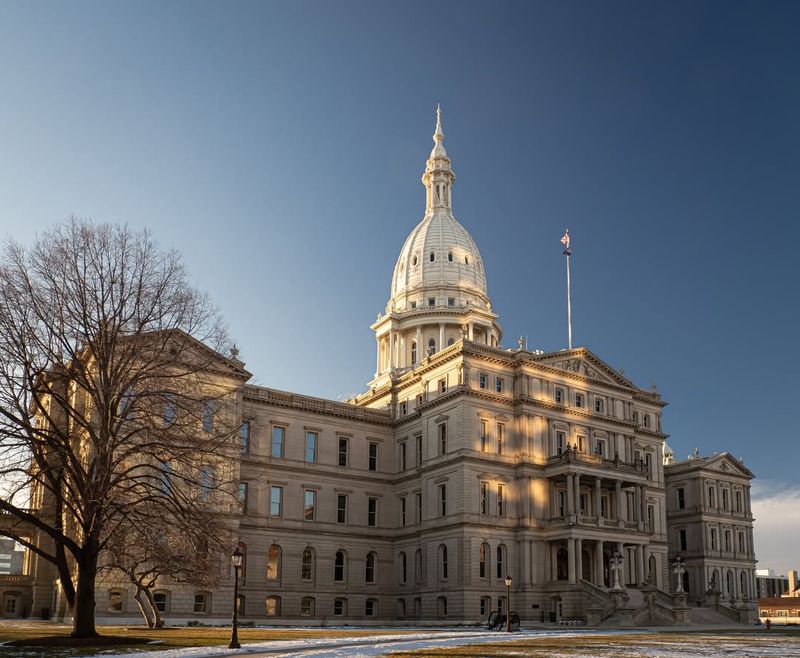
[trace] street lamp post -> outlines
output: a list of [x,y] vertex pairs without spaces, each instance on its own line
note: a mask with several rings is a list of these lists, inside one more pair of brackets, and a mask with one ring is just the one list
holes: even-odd
[[510,588],[512,583],[512,579],[510,575],[506,575],[505,582],[507,596],[506,597],[507,617],[506,632],[510,632],[510,627],[511,623],[510,616],[511,611],[510,598]]
[[235,649],[241,648],[238,638],[238,594],[239,572],[242,565],[243,554],[238,546],[231,556],[231,561],[234,568],[235,575],[234,588],[234,597],[231,640],[228,648]]

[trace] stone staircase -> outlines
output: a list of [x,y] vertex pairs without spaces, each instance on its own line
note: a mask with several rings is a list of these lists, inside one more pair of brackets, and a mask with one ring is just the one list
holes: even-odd
[[590,601],[587,611],[587,624],[593,626],[614,627],[662,626],[691,624],[685,595],[670,595],[654,587],[632,588],[618,592],[605,590],[583,580],[582,587]]

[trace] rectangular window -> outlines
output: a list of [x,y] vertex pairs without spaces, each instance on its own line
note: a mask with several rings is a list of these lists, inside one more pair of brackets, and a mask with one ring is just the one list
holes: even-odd
[[722,507],[724,511],[727,511],[729,502],[728,498],[729,498],[727,489],[722,489]]
[[368,500],[368,506],[367,525],[371,527],[377,526],[377,506],[378,502],[377,498],[371,497]]
[[406,526],[406,496],[400,498],[400,506],[401,526]]
[[160,465],[160,491],[162,495],[169,496],[172,492],[172,482],[173,468],[171,462],[167,461],[162,461]]
[[273,516],[278,517],[282,515],[282,498],[283,488],[279,486],[271,486],[270,493],[270,515]]
[[248,514],[248,482],[244,481],[240,481],[239,486],[239,501],[242,513],[243,514]]
[[575,396],[575,406],[578,408],[582,408],[584,405],[584,395],[581,393],[577,393],[576,391]]
[[581,435],[579,435],[575,438],[577,438],[577,447],[579,452],[585,452],[586,444],[586,437]]
[[559,491],[557,496],[557,500],[558,516],[564,518],[566,509],[566,491]]
[[682,487],[677,489],[677,499],[678,509],[685,509],[685,491]]
[[344,437],[339,437],[338,442],[338,465],[341,467],[348,467],[348,459],[349,439]]
[[208,610],[208,595],[205,593],[196,593],[194,597],[194,604],[193,609],[194,613],[206,613]]
[[595,449],[595,453],[600,456],[604,457],[606,453],[606,441],[603,439],[596,439]]
[[240,427],[240,439],[241,441],[240,446],[243,453],[250,453],[250,447],[251,425],[250,421],[244,421]]
[[370,442],[368,446],[368,470],[373,471],[377,471],[378,463],[378,443],[374,442]]
[[644,426],[647,428],[651,427],[650,426],[650,415],[648,414],[644,414],[643,416]]
[[213,467],[209,466],[203,466],[200,470],[200,495],[203,500],[208,500],[210,497],[214,487],[215,472]]
[[729,530],[726,530],[724,534],[724,546],[725,546],[724,550],[726,551],[730,551],[731,549],[731,535]]
[[741,512],[742,510],[742,494],[740,491],[736,491],[735,494],[735,511],[737,512]]
[[309,521],[315,520],[316,516],[316,511],[317,491],[313,490],[304,490],[304,520]]
[[743,533],[738,533],[738,549],[740,553],[745,553],[745,537]]
[[337,494],[337,523],[343,524],[348,522],[347,521],[348,496],[344,494]]
[[481,452],[486,452],[488,448],[487,443],[488,438],[487,435],[488,423],[484,420],[480,420],[480,448]]
[[404,401],[400,403],[400,415],[403,416],[407,415],[408,409],[408,405],[407,401]]
[[412,309],[416,309],[417,307],[417,302],[415,301],[411,301],[410,304],[410,308]]
[[443,423],[438,426],[439,446],[441,456],[447,453],[447,427],[446,423]]
[[488,482],[480,482],[480,513],[484,515],[488,512]]
[[564,390],[561,388],[555,388],[554,393],[554,399],[555,403],[559,404],[563,404],[564,398]]
[[334,600],[334,616],[342,616],[346,615],[347,606],[346,605],[346,599],[338,598]]
[[176,399],[174,394],[169,393],[164,395],[163,418],[164,424],[169,426],[175,423],[177,416],[176,403]]
[[208,433],[212,433],[214,430],[214,405],[210,402],[205,402],[203,410],[202,421],[203,430]]
[[684,528],[679,531],[679,542],[680,550],[685,552],[687,549],[687,532]]
[[488,385],[488,376],[484,373],[480,373],[479,376],[479,388],[482,389],[486,389]]
[[561,456],[566,449],[566,436],[565,432],[561,431],[556,431],[555,437],[556,449],[556,455]]
[[436,303],[436,302],[435,298],[428,298],[428,306],[430,307],[434,307]]
[[163,613],[167,611],[167,594],[164,592],[155,592],[153,595],[155,606],[158,611]]
[[609,500],[607,496],[601,496],[601,517],[608,518]]
[[504,389],[504,382],[503,378],[497,377],[496,378],[496,392],[499,393],[503,393]]
[[285,431],[285,427],[279,426],[273,426],[272,431],[272,457],[280,458],[284,458]]
[[422,466],[423,457],[422,442],[422,437],[423,436],[419,435],[415,437],[416,449],[416,464],[418,467]]
[[708,489],[708,495],[709,507],[714,509],[715,505],[715,490],[712,485]]
[[716,529],[712,528],[711,531],[711,549],[713,550],[717,550],[717,533]]
[[305,461],[309,463],[314,463],[317,461],[318,439],[318,433],[310,431],[306,433],[306,438]]
[[404,472],[407,468],[407,445],[405,441],[400,443],[400,470]]
[[505,427],[504,424],[498,423],[497,426],[497,454],[502,455],[504,451],[504,431]]
[[500,484],[498,485],[497,494],[498,516],[505,516],[504,493],[504,485]]
[[447,514],[447,491],[446,484],[440,484],[439,489],[440,516],[444,518]]
[[455,298],[449,297],[448,300],[448,306],[450,307],[454,307],[455,305]]
[[439,393],[442,394],[446,393],[447,389],[447,383],[446,379],[443,378],[438,381],[438,385]]
[[603,414],[604,412],[604,400],[601,398],[595,398],[595,413],[599,414]]
[[588,494],[580,494],[580,505],[579,503],[580,512],[583,516],[587,514],[588,506]]
[[418,492],[415,494],[416,504],[416,524],[421,524],[423,517],[423,509],[422,494]]

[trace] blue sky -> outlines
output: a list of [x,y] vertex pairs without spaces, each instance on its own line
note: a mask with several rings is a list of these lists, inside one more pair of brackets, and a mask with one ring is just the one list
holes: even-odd
[[392,269],[405,237],[421,218],[425,201],[420,178],[431,143],[436,102],[442,102],[446,143],[457,177],[454,212],[475,238],[484,258],[490,294],[510,347],[522,333],[534,349],[555,350],[566,346],[564,265],[558,240],[566,226],[573,236],[573,337],[645,388],[655,383],[669,404],[663,424],[677,455],[726,449],[743,458],[769,492],[795,484],[800,453],[796,414],[800,368],[797,251],[800,178],[800,45],[800,4],[789,2],[182,2],[3,2],[0,11],[0,232],[24,241],[70,214],[151,228],[162,245],[178,247],[197,282],[217,300],[251,370],[260,384],[333,398],[362,390],[374,369],[374,339],[368,326],[387,301]]

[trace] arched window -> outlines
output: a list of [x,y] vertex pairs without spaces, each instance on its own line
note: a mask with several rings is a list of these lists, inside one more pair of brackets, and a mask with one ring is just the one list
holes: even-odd
[[314,615],[315,611],[315,601],[314,597],[303,597],[301,600],[301,616],[309,617]]
[[404,585],[407,581],[407,560],[405,552],[401,552],[399,555],[399,582]]
[[489,548],[488,544],[482,543],[479,550],[479,576],[483,578],[487,577],[488,573],[487,566],[487,559]]
[[443,544],[439,546],[439,564],[440,568],[439,573],[440,579],[444,580],[448,578],[448,550],[446,545]]
[[428,349],[429,353],[435,353],[436,351],[436,341],[434,338],[430,338],[428,342]]
[[276,544],[272,544],[268,551],[267,574],[267,579],[272,580],[278,579],[280,577],[281,557],[281,547]]
[[344,582],[346,574],[346,562],[345,553],[342,551],[337,551],[335,555],[334,564],[334,580],[337,582]]
[[280,616],[281,612],[281,598],[275,595],[266,597],[265,606],[265,612],[266,616]]
[[301,574],[301,579],[304,581],[310,581],[314,580],[315,570],[315,551],[310,547],[306,547],[302,553]]
[[424,582],[423,577],[423,566],[422,551],[418,548],[415,553],[415,578],[417,584],[421,584]]
[[735,596],[734,589],[735,584],[734,581],[734,577],[733,572],[729,569],[726,574],[727,584],[727,590],[726,595],[730,597]]
[[500,579],[505,577],[505,555],[506,551],[504,545],[498,545],[496,552],[496,577]]
[[740,595],[742,599],[748,599],[748,591],[746,579],[746,574],[743,570],[740,573]]
[[376,554],[371,552],[367,554],[365,562],[365,582],[370,583],[376,583]]
[[430,262],[435,262],[435,252],[431,251],[430,254]]
[[412,266],[416,267],[418,262],[418,257],[415,255],[412,260]]
[[416,364],[417,362],[417,344],[414,340],[411,344],[411,360],[412,364]]
[[455,340],[453,337],[451,337],[448,339],[447,346],[450,346],[454,344]]

